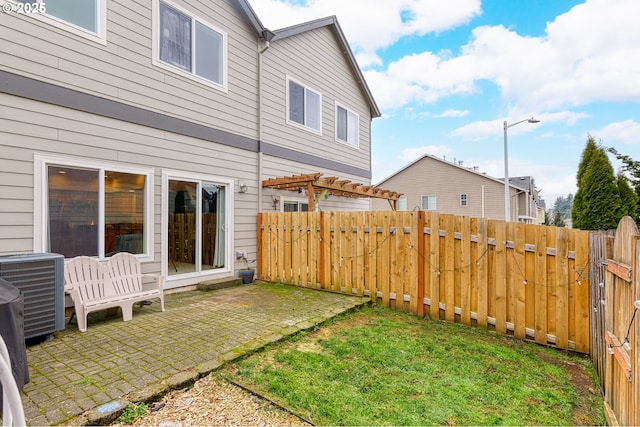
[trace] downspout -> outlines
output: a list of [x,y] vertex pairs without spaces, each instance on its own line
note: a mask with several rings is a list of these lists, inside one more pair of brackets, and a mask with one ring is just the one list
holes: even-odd
[[[258,154],[257,160],[258,174],[258,180],[257,184],[258,188],[258,211],[259,213],[263,211],[262,205],[263,193],[262,183],[263,177],[263,154],[262,150],[263,132],[263,54],[270,46],[270,41],[274,35],[271,31],[264,29],[258,42],[258,61],[258,98]],[[264,40],[264,43],[260,43],[260,40]]]
[[484,218],[485,216],[485,187],[483,184],[481,187],[481,217]]

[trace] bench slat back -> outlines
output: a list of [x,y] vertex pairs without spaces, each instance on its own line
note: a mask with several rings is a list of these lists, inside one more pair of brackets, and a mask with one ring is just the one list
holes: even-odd
[[105,267],[98,261],[92,258],[85,256],[78,256],[67,262],[65,266],[65,283],[77,291],[81,299],[85,301],[98,299],[114,295],[113,289],[105,283],[106,271]]
[[109,260],[107,266],[108,273],[116,293],[119,294],[126,294],[138,292],[142,290],[142,274],[140,262],[133,254],[122,252],[112,256]]

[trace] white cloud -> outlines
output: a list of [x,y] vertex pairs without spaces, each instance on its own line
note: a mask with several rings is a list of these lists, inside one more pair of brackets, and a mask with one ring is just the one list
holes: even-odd
[[633,120],[628,120],[624,121],[611,123],[598,130],[595,130],[589,133],[597,140],[602,140],[606,146],[610,146],[615,143],[632,144],[640,144],[640,123]]
[[[478,121],[469,123],[450,132],[447,136],[459,138],[466,141],[478,141],[487,139],[503,134],[504,122],[506,120],[509,125],[526,118],[528,115],[520,112],[510,112],[510,117],[515,117],[517,120],[505,119],[506,118],[487,121]],[[566,111],[559,111],[550,113],[536,114],[533,116],[541,122],[534,125],[525,123],[515,126],[509,128],[509,135],[527,133],[536,130],[538,126],[543,126],[544,124],[561,123],[568,125],[573,125],[579,120],[589,117],[589,114]]]
[[446,110],[441,113],[436,115],[436,117],[448,118],[449,117],[463,117],[469,114],[470,112],[469,110],[465,110],[449,109],[450,110]]

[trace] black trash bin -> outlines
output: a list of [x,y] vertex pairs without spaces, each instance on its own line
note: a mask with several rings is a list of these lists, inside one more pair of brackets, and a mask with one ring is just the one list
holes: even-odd
[[[24,334],[24,299],[21,291],[10,283],[5,280],[0,278],[0,334],[6,345],[11,361],[12,373],[19,391],[22,391],[23,386],[29,382],[29,375]],[[2,387],[0,384],[0,412],[2,409]]]

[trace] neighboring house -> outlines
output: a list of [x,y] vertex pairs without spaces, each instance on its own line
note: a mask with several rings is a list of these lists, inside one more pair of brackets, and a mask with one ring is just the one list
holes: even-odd
[[[381,116],[336,19],[332,17],[277,31],[265,29],[246,0],[84,0],[80,2],[50,2],[30,0],[39,4],[39,13],[1,13],[0,22],[0,254],[58,252],[69,258],[80,254],[104,259],[122,249],[139,255],[145,271],[166,274],[166,289],[187,286],[205,280],[233,275],[243,265],[236,252],[246,252],[250,260],[256,257],[256,214],[262,210],[302,210],[306,199],[296,192],[261,188],[263,180],[279,176],[317,172],[369,185],[371,176],[371,119]],[[321,203],[323,210],[368,209],[369,200],[330,196]],[[7,0],[16,9],[26,1]]]
[[[432,210],[442,213],[505,220],[504,188],[504,181],[489,176],[478,171],[476,167],[470,168],[463,166],[463,162],[452,162],[429,155],[424,155],[377,184],[403,194],[398,201],[398,210]],[[527,205],[526,199],[519,197],[525,192],[517,186],[510,185],[512,217],[524,222],[532,222],[530,218],[525,218],[522,207]],[[372,200],[372,210],[390,210],[389,204],[382,200]],[[529,206],[535,203],[529,200]]]
[[519,222],[542,224],[544,223],[545,208],[545,204],[544,200],[540,198],[539,192],[535,185],[535,179],[529,176],[523,176],[519,177],[510,177],[509,182],[511,185],[517,187],[518,191],[512,203],[515,202],[516,206],[514,207],[517,213]]

